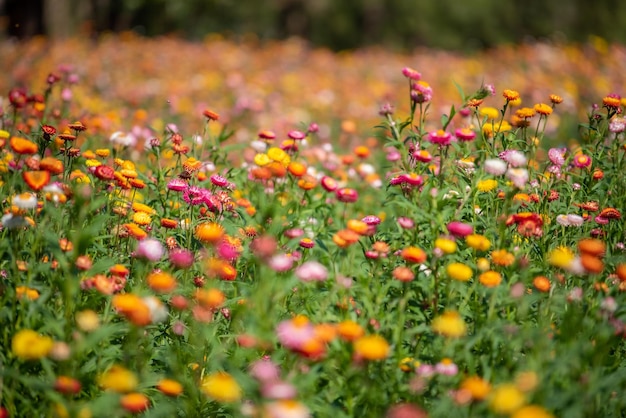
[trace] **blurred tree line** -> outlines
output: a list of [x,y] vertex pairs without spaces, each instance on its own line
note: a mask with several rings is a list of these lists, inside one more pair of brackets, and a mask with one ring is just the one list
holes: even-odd
[[405,50],[420,46],[454,49],[473,49],[489,47],[502,43],[515,43],[532,39],[557,38],[575,42],[584,41],[593,34],[614,42],[626,43],[626,0],[563,0],[559,1],[533,0],[518,1],[486,0],[182,0],[0,0],[0,31],[4,36],[24,38],[39,34],[60,38],[76,35],[96,36],[104,32],[132,30],[148,37],[173,33],[189,39],[200,39],[209,33],[219,32],[236,37],[252,33],[262,39],[279,39],[292,36],[303,37],[315,45],[339,50],[374,44]]

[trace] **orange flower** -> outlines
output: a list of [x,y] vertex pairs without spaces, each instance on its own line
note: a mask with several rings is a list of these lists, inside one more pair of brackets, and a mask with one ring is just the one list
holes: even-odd
[[157,389],[167,396],[175,397],[180,395],[183,391],[183,387],[178,381],[171,379],[161,379],[157,385]]
[[125,395],[120,399],[120,403],[122,407],[126,410],[131,413],[136,414],[143,412],[149,408],[150,402],[147,396],[143,394],[139,393],[130,393]]
[[170,274],[166,272],[160,271],[149,274],[146,280],[150,288],[156,292],[163,293],[167,293],[172,291],[176,288],[177,284],[176,279]]
[[541,292],[546,293],[550,291],[551,284],[549,279],[547,277],[543,276],[536,276],[533,280],[533,285],[537,290]]
[[197,239],[204,243],[214,244],[221,240],[224,234],[224,228],[220,224],[213,222],[205,222],[197,225],[195,231],[195,235]]
[[356,155],[360,158],[367,158],[370,154],[370,150],[367,146],[361,145],[363,146],[357,146],[354,150],[355,155]]
[[490,270],[483,273],[479,276],[480,283],[489,288],[498,286],[502,280],[502,276],[498,272]]
[[63,162],[60,160],[53,157],[45,157],[40,161],[39,165],[39,169],[47,171],[54,175],[62,174],[64,170]]
[[502,266],[508,266],[514,263],[516,257],[511,253],[504,249],[492,251],[491,256],[492,262],[497,265]]
[[195,297],[198,303],[202,306],[206,308],[213,309],[217,309],[225,302],[226,298],[223,292],[218,289],[213,288],[209,289],[197,289]]
[[11,149],[18,154],[34,154],[38,152],[38,148],[37,144],[31,141],[24,138],[16,137],[11,137],[10,142]]
[[149,307],[146,304],[140,297],[131,293],[124,294],[118,294],[113,297],[112,302],[113,307],[122,315],[126,317],[129,321],[138,326],[144,326],[151,323],[151,316]]
[[140,228],[138,224],[132,223],[127,223],[123,225],[123,226],[131,236],[138,240],[141,240],[147,237],[147,232]]
[[293,175],[296,177],[300,177],[306,174],[307,168],[305,164],[299,162],[293,161],[289,163],[288,167],[288,171]]
[[314,176],[305,175],[299,179],[297,183],[298,187],[304,190],[310,190],[314,188],[317,184],[317,180]]
[[580,257],[581,264],[586,271],[590,273],[594,273],[598,274],[602,272],[604,268],[604,264],[601,259],[595,256],[588,253],[582,253]]
[[606,250],[606,246],[604,242],[598,239],[592,238],[587,238],[579,241],[578,246],[579,252],[583,253],[598,257],[603,257]]
[[337,325],[337,332],[342,339],[349,341],[354,341],[364,335],[364,329],[357,323],[351,320],[345,320]]
[[520,93],[514,90],[505,89],[503,92],[503,97],[508,101],[514,101],[519,99],[520,97]]
[[49,171],[42,171],[25,171],[21,174],[24,180],[30,188],[34,191],[39,191],[49,183],[51,176]]
[[369,228],[369,226],[364,222],[359,220],[351,219],[347,222],[347,229],[348,229],[360,235],[364,235],[368,232]]
[[401,256],[405,261],[412,263],[423,263],[426,259],[426,253],[422,249],[415,247],[410,246],[406,248],[402,251]]

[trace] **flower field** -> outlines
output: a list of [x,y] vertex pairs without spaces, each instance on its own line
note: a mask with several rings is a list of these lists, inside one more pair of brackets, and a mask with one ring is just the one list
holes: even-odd
[[0,418],[7,417],[384,417],[392,418],[457,417],[624,417],[626,409],[626,245],[622,215],[626,203],[625,160],[626,48],[595,39],[584,45],[539,44],[503,47],[471,56],[428,50],[403,55],[377,49],[337,53],[309,48],[298,40],[263,44],[252,38],[236,44],[214,36],[195,44],[169,38],[149,40],[125,34],[89,41],[3,43],[0,81],[0,191],[2,210],[0,253]]

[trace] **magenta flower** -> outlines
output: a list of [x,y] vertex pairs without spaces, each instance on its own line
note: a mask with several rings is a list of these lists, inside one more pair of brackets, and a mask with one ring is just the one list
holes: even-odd
[[217,174],[213,174],[210,178],[211,183],[214,185],[218,187],[226,187],[229,185],[229,181],[224,177],[220,175]]
[[461,129],[456,129],[455,131],[455,135],[458,140],[464,142],[468,142],[474,140],[476,136],[476,132],[468,128],[463,128]]
[[456,237],[465,237],[473,233],[473,226],[469,224],[457,221],[452,221],[447,226],[449,233]]
[[175,179],[170,180],[166,186],[168,190],[179,192],[185,191],[189,186],[187,182],[183,180],[178,178],[173,178]]
[[432,143],[441,146],[446,146],[451,143],[452,135],[449,133],[441,130],[430,132],[427,136],[427,140]]
[[352,203],[357,201],[358,197],[358,193],[355,189],[349,188],[342,188],[336,190],[336,194],[337,198],[340,202],[348,203]]
[[172,265],[178,268],[186,269],[192,266],[194,262],[194,255],[191,251],[184,249],[177,248],[170,251],[169,256],[169,260]]
[[199,205],[205,203],[209,203],[212,195],[210,191],[206,189],[195,186],[190,186],[185,190],[183,192],[183,200],[187,203],[193,206]]

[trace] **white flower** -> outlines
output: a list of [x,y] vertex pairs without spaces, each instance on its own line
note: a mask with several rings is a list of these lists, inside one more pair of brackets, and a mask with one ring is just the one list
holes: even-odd
[[504,174],[507,169],[507,163],[499,159],[486,159],[483,166],[486,173],[498,176]]
[[33,209],[37,207],[37,198],[35,194],[30,192],[27,192],[16,195],[12,198],[12,204],[16,206],[21,209]]

